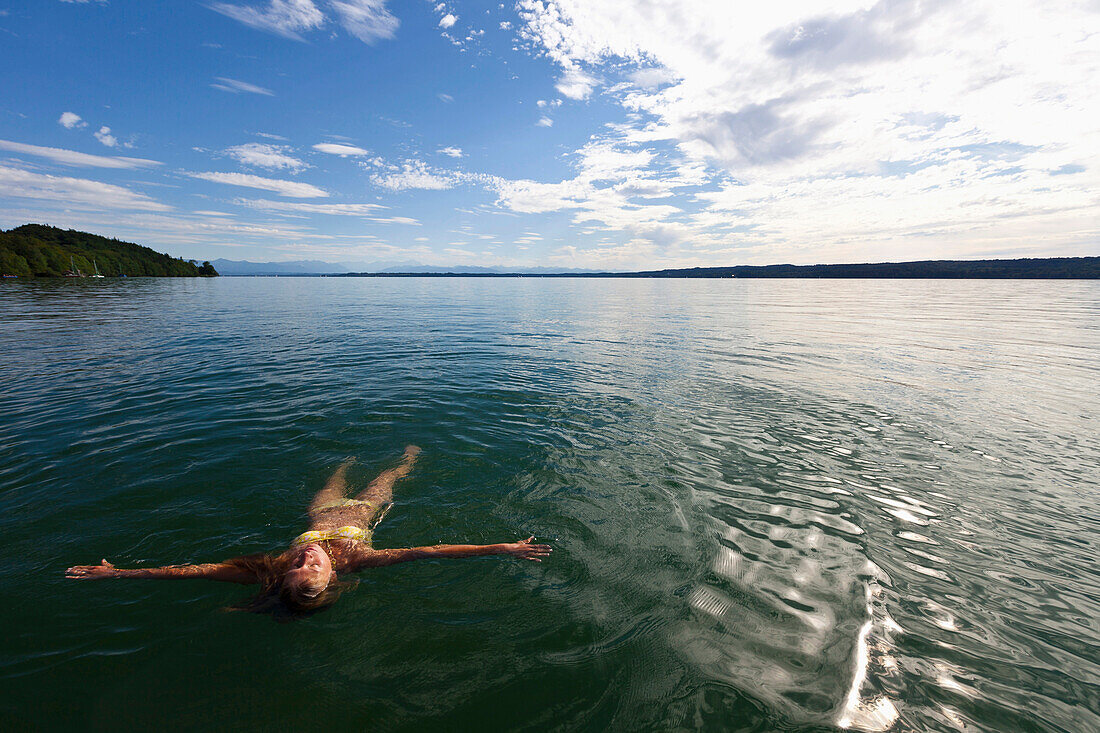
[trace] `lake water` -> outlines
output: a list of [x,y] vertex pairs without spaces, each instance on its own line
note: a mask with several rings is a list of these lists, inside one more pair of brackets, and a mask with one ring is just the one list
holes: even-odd
[[[433,279],[223,279],[209,280],[6,281],[0,285],[0,620],[0,724],[38,729],[435,730],[863,730],[1097,731],[1100,723],[1100,282]],[[374,537],[378,547],[511,541],[533,534],[556,548],[542,565],[501,558],[410,563],[371,571],[329,611],[290,625],[223,609],[249,596],[244,587],[193,580],[76,582],[62,578],[66,566],[109,559],[121,566],[198,562],[281,548],[302,529],[306,503],[344,456],[357,455],[353,486],[394,465],[407,442],[425,449]]]

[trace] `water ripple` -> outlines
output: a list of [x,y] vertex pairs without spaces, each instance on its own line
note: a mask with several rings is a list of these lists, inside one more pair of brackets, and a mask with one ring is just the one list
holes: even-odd
[[[10,634],[0,653],[0,674],[21,708],[2,711],[48,728],[103,727],[118,720],[105,710],[66,712],[58,691],[80,687],[90,699],[127,689],[131,724],[155,726],[168,708],[185,727],[363,725],[377,730],[468,729],[1100,730],[1100,548],[1098,399],[1100,296],[1094,283],[245,279],[192,282],[135,279],[114,283],[6,282],[0,288],[0,394],[6,417],[0,424],[0,579]],[[418,563],[367,573],[332,611],[288,628],[217,611],[241,598],[240,589],[187,584],[72,584],[59,578],[65,565],[109,557],[121,564],[189,562],[277,548],[300,529],[305,503],[343,456],[360,456],[351,478],[359,486],[393,462],[407,441],[426,447],[375,539],[382,546],[499,541],[534,533],[555,543],[553,561],[539,565],[502,562]]]

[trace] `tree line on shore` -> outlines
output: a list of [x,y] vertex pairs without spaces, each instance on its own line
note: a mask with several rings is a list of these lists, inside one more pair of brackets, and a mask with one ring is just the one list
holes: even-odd
[[1006,260],[948,260],[853,264],[781,265],[691,268],[627,273],[626,277],[657,278],[813,278],[914,279],[1100,279],[1100,257],[1064,257],[1060,258],[1029,258]]
[[208,261],[200,265],[193,261],[171,256],[140,245],[83,232],[36,224],[28,224],[5,231],[0,230],[0,274],[24,277],[62,277],[72,275],[91,275],[97,272],[107,277],[127,276],[180,277],[217,276],[217,272]]

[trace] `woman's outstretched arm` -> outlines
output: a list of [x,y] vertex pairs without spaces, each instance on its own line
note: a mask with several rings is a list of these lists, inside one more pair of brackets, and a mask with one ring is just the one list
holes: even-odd
[[412,548],[365,551],[356,558],[353,563],[355,569],[388,565],[416,560],[439,558],[463,558],[502,554],[538,562],[552,552],[550,545],[532,544],[534,536],[519,542],[484,545],[442,545]]
[[67,569],[66,577],[72,579],[89,580],[111,578],[142,578],[157,579],[180,578],[202,578],[219,581],[249,584],[258,582],[258,578],[250,571],[236,566],[230,562],[129,569],[117,568],[104,559],[99,565],[75,566]]

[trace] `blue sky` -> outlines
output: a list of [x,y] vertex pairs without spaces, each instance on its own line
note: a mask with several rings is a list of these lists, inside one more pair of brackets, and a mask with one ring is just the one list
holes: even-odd
[[372,0],[271,0],[254,2],[0,1],[0,227],[39,222],[115,236],[191,258],[632,269],[682,266],[1100,254],[1100,6],[1095,2],[916,2],[839,0],[769,4],[697,0],[525,0],[497,3]]

